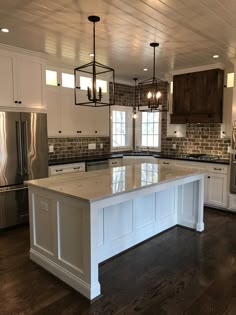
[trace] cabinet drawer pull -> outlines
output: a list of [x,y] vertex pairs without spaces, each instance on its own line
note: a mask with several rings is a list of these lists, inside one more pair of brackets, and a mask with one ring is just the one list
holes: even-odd
[[214,168],[214,170],[218,170],[221,171],[223,169],[219,168]]
[[15,103],[18,103],[18,101],[15,101]]
[[21,104],[23,102],[20,101],[17,103]]
[[80,167],[74,167],[74,170],[80,169],[82,167],[78,166]]
[[163,162],[163,164],[169,165],[169,162]]
[[116,162],[112,162],[113,165],[118,163]]
[[58,172],[62,172],[64,170],[62,169],[58,169],[54,171]]

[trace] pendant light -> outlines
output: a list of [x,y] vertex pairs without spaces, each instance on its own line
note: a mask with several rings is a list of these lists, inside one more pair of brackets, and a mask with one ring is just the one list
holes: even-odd
[[135,82],[134,89],[134,94],[133,109],[133,118],[136,119],[137,117],[137,108],[136,104],[137,96],[137,80],[138,80],[137,78],[133,78],[134,82]]
[[[95,31],[95,24],[100,21],[100,17],[96,16],[89,16],[88,20],[93,23],[93,53],[90,55],[93,56],[93,61],[84,65],[78,67],[74,69],[75,83],[75,105],[95,107],[109,106],[114,104],[114,94],[115,76],[115,72],[113,68],[107,66],[100,63],[96,61]],[[85,76],[86,82],[88,82],[87,86],[85,86],[87,93],[87,95],[85,91],[81,86],[81,77]],[[107,83],[107,89],[105,92],[103,90],[101,84],[102,81]],[[106,91],[107,95],[106,100],[104,100],[104,94]],[[110,77],[109,79],[105,79],[105,78]]]
[[146,79],[138,84],[138,89],[139,99],[138,110],[148,112],[156,111],[161,112],[168,112],[168,98],[169,82],[156,78],[156,71],[155,67],[156,67],[155,55],[156,51],[155,50],[160,44],[154,42],[149,44],[153,49],[153,77]]

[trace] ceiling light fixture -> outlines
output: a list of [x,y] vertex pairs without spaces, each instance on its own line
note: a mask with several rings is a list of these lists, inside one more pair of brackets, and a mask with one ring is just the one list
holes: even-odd
[[[113,105],[114,103],[114,96],[115,74],[114,69],[111,68],[96,61],[95,33],[95,24],[100,21],[100,17],[96,16],[89,16],[88,20],[93,23],[93,61],[87,64],[81,66],[74,69],[75,81],[75,105],[89,106],[94,107],[99,107]],[[109,84],[110,90],[110,96],[106,102],[102,101],[103,95],[102,87],[97,83],[103,81],[104,81],[104,76],[107,75],[111,76],[111,79],[107,80],[107,84]],[[88,99],[84,100],[84,93],[80,86],[80,82],[81,74],[85,74],[91,78],[91,84],[88,84],[87,89],[87,98]]]
[[144,68],[143,71],[148,71],[148,69],[146,68]]
[[9,29],[5,28],[1,28],[1,30],[0,28],[1,32],[8,33],[9,31]]
[[168,101],[167,97],[168,93],[168,89],[169,83],[166,81],[157,78],[156,75],[155,70],[156,72],[155,65],[155,50],[159,45],[160,44],[153,42],[155,43],[150,43],[150,46],[153,47],[153,77],[151,78],[146,79],[138,84],[138,91],[139,99],[138,110],[140,111],[144,111],[148,112],[153,111],[164,112],[168,111]]
[[89,54],[90,57],[94,57],[94,54],[92,53]]
[[214,60],[215,59],[219,58],[219,55],[215,54],[217,55],[213,55]]

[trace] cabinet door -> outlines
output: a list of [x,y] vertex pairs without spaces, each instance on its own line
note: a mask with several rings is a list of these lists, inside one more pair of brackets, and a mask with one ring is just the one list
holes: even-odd
[[47,88],[47,110],[48,130],[48,135],[51,136],[57,136],[61,134],[60,131],[61,131],[60,118],[60,103],[59,105],[60,100],[59,97],[58,92],[56,89],[52,88]]
[[94,108],[94,116],[93,114],[94,120],[94,131],[95,135],[100,136],[109,136],[109,120],[110,122],[109,115],[109,108],[107,105],[106,107],[96,108]]
[[82,106],[76,106],[77,108],[77,117],[76,128],[79,132],[80,130],[80,135],[89,135],[87,136],[95,135],[94,122],[95,118],[94,117],[95,113],[94,108],[90,107]]
[[8,107],[9,106],[14,106],[14,96],[13,91],[14,93],[13,82],[13,61],[12,57],[4,56],[0,56],[0,106]]
[[22,103],[18,104],[22,107],[31,108],[35,108],[40,109],[44,107],[43,100],[43,84],[42,80],[43,76],[43,68],[42,64],[38,61],[28,59],[21,57],[17,57],[15,61],[14,72],[15,84],[15,88],[17,92],[17,101]]
[[227,194],[226,190],[227,184],[227,175],[215,173],[210,173],[208,174],[207,183],[207,204],[222,207],[226,208],[227,204]]
[[65,89],[59,88],[61,90],[60,97],[60,107],[61,111],[60,115],[61,121],[61,134],[64,135],[76,135],[75,126],[76,122],[75,111],[76,109],[74,103],[74,95],[73,90],[69,89],[66,91]]
[[173,114],[176,114],[185,115],[190,113],[190,103],[191,99],[190,88],[189,84],[190,84],[189,78],[189,74],[184,74],[180,75],[174,76],[173,81],[173,103],[172,107],[173,111]]

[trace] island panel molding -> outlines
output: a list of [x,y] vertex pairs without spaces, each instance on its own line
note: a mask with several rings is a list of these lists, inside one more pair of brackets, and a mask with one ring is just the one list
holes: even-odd
[[[181,167],[173,168],[150,163],[137,163],[137,164],[118,167],[111,169],[95,171],[87,173],[67,174],[52,177],[40,180],[29,181],[30,225],[30,259],[34,261],[91,300],[98,297],[101,293],[101,289],[98,276],[99,263],[159,233],[176,225],[180,225],[194,229],[200,232],[204,230],[203,215],[204,179],[204,171],[193,169],[185,169]],[[96,191],[89,192],[87,188],[99,179],[100,185]]]

